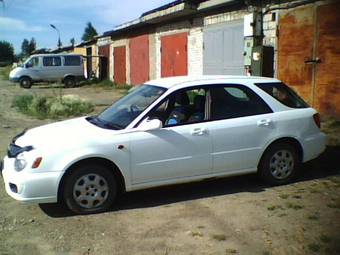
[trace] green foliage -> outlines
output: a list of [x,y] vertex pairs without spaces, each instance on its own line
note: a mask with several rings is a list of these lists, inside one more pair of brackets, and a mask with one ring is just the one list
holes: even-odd
[[31,55],[34,50],[35,52],[36,48],[36,42],[35,38],[32,37],[30,41],[28,39],[24,39],[21,46],[21,51],[22,51],[21,53],[22,57],[27,57]]
[[0,41],[0,66],[5,65],[11,64],[13,61],[15,57],[14,53],[14,49],[12,45],[9,42],[5,41]]
[[9,79],[9,74],[12,69],[12,67],[10,66],[6,66],[2,68],[0,68],[0,76],[4,76],[2,77],[7,80]]
[[97,32],[96,30],[91,23],[92,22],[88,22],[85,28],[83,35],[81,39],[84,41],[88,41],[92,39],[99,34]]
[[62,117],[75,116],[80,116],[91,112],[94,110],[94,106],[90,103],[73,96],[51,97],[44,97],[29,95],[22,95],[14,97],[13,106],[15,107],[21,112],[28,115],[42,119],[48,118],[55,119]]

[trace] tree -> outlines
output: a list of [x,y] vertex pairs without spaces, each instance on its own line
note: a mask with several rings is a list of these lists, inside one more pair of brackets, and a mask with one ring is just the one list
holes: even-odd
[[98,35],[98,34],[95,28],[92,26],[91,22],[88,22],[85,28],[83,35],[81,39],[84,41],[88,41],[92,39],[96,36]]
[[36,49],[36,41],[34,37],[32,37],[29,43],[29,55],[31,55],[33,51],[37,50]]
[[13,47],[9,42],[5,41],[0,41],[0,62],[13,62],[14,58],[14,51]]
[[76,39],[72,38],[70,40],[71,45],[74,46],[75,44],[75,40]]
[[24,39],[21,46],[21,53],[23,54],[20,54],[24,57],[30,56],[29,55],[29,51],[30,45],[29,47],[30,42],[26,39]]

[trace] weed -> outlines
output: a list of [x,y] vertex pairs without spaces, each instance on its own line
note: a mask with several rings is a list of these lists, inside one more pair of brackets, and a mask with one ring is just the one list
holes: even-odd
[[296,204],[289,202],[287,204],[286,202],[286,207],[291,209],[298,210],[304,208],[304,206],[302,205]]
[[338,198],[336,198],[332,199],[332,203],[326,205],[330,208],[339,209],[340,209],[340,197]]
[[198,226],[197,227],[197,228],[202,229],[206,228],[204,227],[206,226],[200,225]]
[[226,254],[237,254],[237,250],[235,249],[230,248],[226,248],[225,252],[226,250]]
[[293,195],[293,198],[297,199],[301,199],[302,197],[299,195]]
[[22,113],[42,119],[48,118],[55,119],[61,117],[76,116],[80,116],[89,113],[93,111],[94,107],[91,103],[84,101],[79,98],[72,96],[50,97],[44,97],[29,95],[21,95],[14,98],[12,105],[18,109]]
[[285,213],[281,213],[283,214],[279,214],[278,217],[283,217],[288,215]]
[[320,245],[316,243],[311,243],[313,244],[309,244],[308,247],[310,251],[315,252],[319,252],[321,247],[320,246]]
[[321,191],[317,189],[313,188],[311,188],[310,191],[310,193],[315,193],[313,194],[317,193],[321,193]]
[[6,66],[2,68],[0,68],[0,75],[3,76],[4,79],[7,80],[9,79],[9,73],[11,72],[12,68],[11,66]]
[[193,237],[203,237],[203,234],[200,232],[199,231],[197,232],[192,231],[191,234]]
[[331,242],[331,238],[328,236],[323,234],[320,236],[320,240],[324,243],[330,243]]
[[281,210],[285,209],[281,206],[279,205],[273,205],[266,208],[270,211],[273,211],[277,209],[283,209]]
[[222,234],[216,234],[212,236],[212,238],[218,241],[225,241],[226,239],[226,235]]
[[316,214],[310,215],[307,217],[309,220],[319,220],[320,219],[320,215],[318,213],[314,213]]
[[286,199],[290,196],[287,194],[281,194],[278,196],[282,199]]

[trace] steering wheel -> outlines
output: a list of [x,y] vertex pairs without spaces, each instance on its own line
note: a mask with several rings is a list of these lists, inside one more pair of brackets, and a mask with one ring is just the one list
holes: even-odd
[[130,111],[131,115],[135,115],[133,114],[140,111],[139,107],[133,104],[130,106]]

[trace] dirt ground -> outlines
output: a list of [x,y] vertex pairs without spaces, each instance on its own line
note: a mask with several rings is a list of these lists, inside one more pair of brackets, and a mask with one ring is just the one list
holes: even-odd
[[[158,254],[162,255],[179,254],[310,254],[340,254],[340,157],[339,126],[327,123],[325,130],[330,134],[331,140],[326,152],[318,159],[303,166],[297,180],[292,184],[276,187],[270,187],[263,184],[253,175],[169,187],[128,193],[121,197],[112,211],[100,214],[85,216],[76,216],[53,204],[43,205],[32,205],[22,204],[9,197],[5,191],[3,181],[0,177],[0,254]],[[24,90],[4,80],[0,80],[0,156],[4,157],[9,140],[24,128],[38,126],[52,121],[34,119],[18,113],[11,106],[14,95],[27,93],[48,94],[56,95],[61,92],[59,88],[40,87]],[[63,90],[62,94],[76,94],[95,103],[98,111],[122,95],[116,91],[100,88],[83,87]]]

